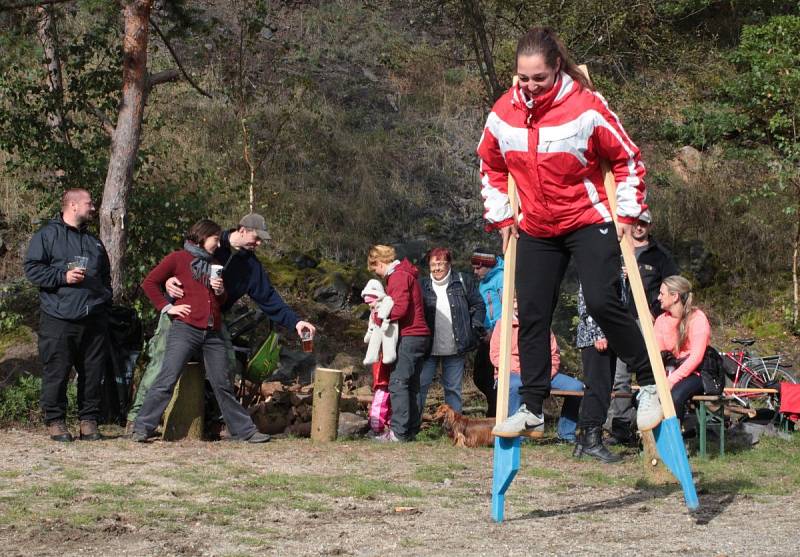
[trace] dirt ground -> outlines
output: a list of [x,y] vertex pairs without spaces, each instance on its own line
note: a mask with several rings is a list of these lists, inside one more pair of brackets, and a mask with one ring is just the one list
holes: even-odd
[[321,445],[298,439],[280,439],[261,446],[227,442],[188,442],[137,444],[121,437],[93,443],[58,444],[48,441],[43,430],[0,430],[0,541],[4,555],[478,555],[520,554],[569,555],[621,554],[788,555],[798,552],[800,504],[796,480],[780,494],[743,494],[745,483],[699,479],[701,511],[690,516],[676,487],[643,487],[641,462],[632,453],[617,467],[571,459],[568,446],[545,444],[523,446],[521,471],[509,491],[505,523],[497,524],[490,520],[492,450],[488,449],[457,449],[444,439],[400,445],[379,445],[364,439]]

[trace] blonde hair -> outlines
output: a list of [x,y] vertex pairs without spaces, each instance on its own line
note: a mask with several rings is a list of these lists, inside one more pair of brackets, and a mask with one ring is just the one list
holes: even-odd
[[368,255],[368,259],[367,270],[374,271],[378,263],[390,263],[396,259],[396,253],[394,248],[386,245],[375,245],[370,248]]
[[687,279],[679,275],[673,275],[664,279],[661,283],[667,287],[668,292],[679,295],[679,299],[683,306],[683,310],[679,324],[678,344],[677,348],[680,350],[686,341],[688,320],[691,314],[695,309],[693,302],[692,285]]

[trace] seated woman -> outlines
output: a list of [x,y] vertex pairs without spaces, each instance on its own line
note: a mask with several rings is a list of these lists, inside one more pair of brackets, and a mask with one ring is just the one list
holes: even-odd
[[662,352],[672,363],[665,362],[673,401],[678,419],[682,421],[685,414],[686,402],[693,396],[703,394],[703,385],[699,369],[710,341],[710,325],[706,316],[700,309],[693,306],[692,286],[688,280],[677,274],[664,279],[661,285],[658,298],[663,312],[656,320],[654,327],[657,344]]
[[[514,302],[514,315],[512,323],[511,370],[509,385],[508,415],[515,413],[519,408],[522,402],[518,391],[522,384],[520,372],[519,347],[518,343],[519,323],[517,313],[517,301],[515,297]],[[578,419],[581,401],[579,397],[570,396],[565,397],[557,428],[557,435],[559,440],[569,443],[575,443],[576,437],[575,433]],[[577,391],[584,391],[584,384],[576,378],[559,372],[560,366],[560,351],[555,336],[551,330],[550,335],[551,369],[551,388],[560,390]],[[500,342],[502,331],[502,321],[498,320],[493,330],[490,342],[490,358],[496,370],[495,378],[500,364]],[[539,432],[543,431],[543,424]]]
[[[193,354],[202,352],[206,376],[211,385],[232,439],[256,443],[269,442],[269,435],[259,433],[248,414],[235,398],[228,370],[228,361],[224,340],[220,333],[222,320],[220,308],[225,299],[222,277],[212,276],[211,267],[215,262],[212,257],[219,244],[221,227],[212,221],[205,219],[194,224],[187,233],[183,249],[167,255],[144,279],[141,287],[158,311],[166,312],[174,320],[168,334],[161,372],[148,392],[134,424],[132,439],[142,443],[152,437],[169,402],[186,363]],[[173,305],[164,295],[165,282],[171,277],[177,277],[184,287],[184,296]]]

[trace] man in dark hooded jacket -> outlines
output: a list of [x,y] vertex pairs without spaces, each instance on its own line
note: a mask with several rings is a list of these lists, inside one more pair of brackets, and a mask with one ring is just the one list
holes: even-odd
[[24,262],[25,274],[30,281],[39,287],[40,303],[39,354],[43,365],[41,405],[50,436],[53,440],[66,442],[74,440],[66,426],[67,386],[70,370],[74,366],[78,374],[79,435],[82,440],[96,440],[101,438],[97,428],[101,399],[101,385],[106,363],[106,337],[112,297],[109,260],[102,242],[88,231],[87,225],[96,211],[89,192],[83,189],[70,189],[63,193],[60,215],[46,224],[33,235]]

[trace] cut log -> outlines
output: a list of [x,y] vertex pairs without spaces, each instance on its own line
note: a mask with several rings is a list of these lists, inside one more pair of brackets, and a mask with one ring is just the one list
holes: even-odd
[[189,362],[185,366],[164,416],[164,426],[163,439],[173,441],[187,438],[200,440],[203,436],[204,400],[204,371],[202,363],[196,362]]
[[339,412],[339,406],[343,381],[343,374],[338,370],[323,368],[316,368],[315,373],[313,396],[311,440],[322,442],[334,441],[337,435]]

